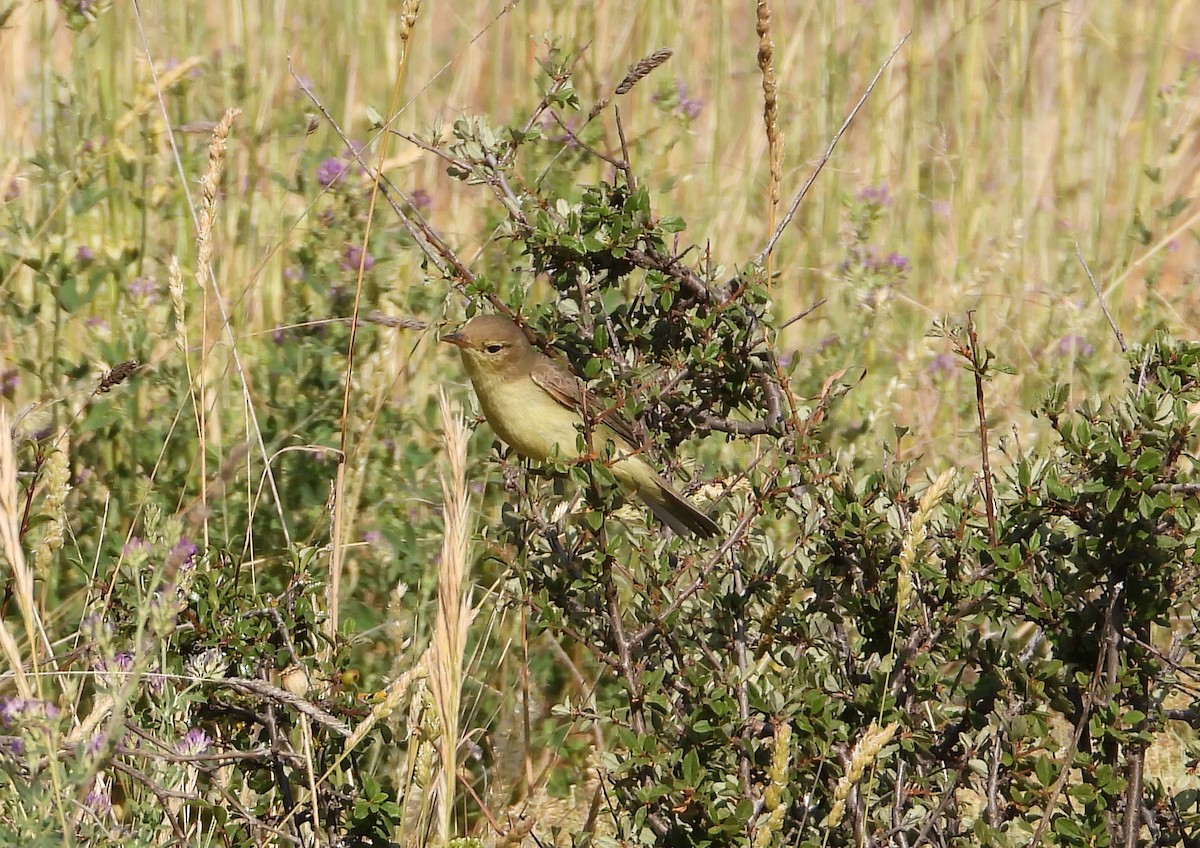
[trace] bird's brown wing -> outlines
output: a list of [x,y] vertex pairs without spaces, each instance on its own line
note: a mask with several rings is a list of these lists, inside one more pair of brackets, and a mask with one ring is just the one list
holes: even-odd
[[531,379],[561,405],[582,414],[584,409],[593,420],[603,423],[632,446],[640,444],[641,440],[636,434],[633,425],[616,410],[612,408],[613,404],[587,390],[582,381],[568,369],[545,356],[531,370]]

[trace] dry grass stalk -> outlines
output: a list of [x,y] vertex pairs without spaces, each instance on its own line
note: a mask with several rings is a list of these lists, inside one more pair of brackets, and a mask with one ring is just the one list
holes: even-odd
[[[40,628],[33,592],[33,577],[27,566],[20,540],[20,512],[17,487],[17,465],[12,432],[7,409],[0,408],[0,543],[13,574],[13,585],[16,599],[24,620],[27,641],[31,648],[31,655],[36,657],[37,652],[32,647],[35,643],[35,635]],[[8,629],[7,623],[0,621],[0,644],[11,666],[19,694],[24,698],[33,698],[33,692],[24,670],[24,665],[17,642]]]
[[441,474],[445,525],[438,580],[438,604],[432,640],[432,661],[429,670],[430,697],[439,726],[440,778],[438,820],[441,843],[446,844],[451,834],[451,820],[456,785],[461,687],[467,632],[471,614],[467,581],[469,564],[469,497],[467,485],[467,444],[469,436],[461,411],[451,408],[444,394],[438,394],[450,475]]
[[849,766],[835,788],[833,805],[824,825],[831,828],[838,825],[844,817],[847,800],[853,788],[858,785],[869,768],[873,766],[881,751],[893,738],[899,726],[895,721],[880,729],[876,723],[872,722],[851,752]]
[[782,135],[778,122],[777,82],[773,62],[773,42],[771,36],[771,14],[768,0],[758,0],[756,8],[756,29],[759,40],[757,60],[762,75],[763,113],[768,144],[769,180],[769,229],[774,230],[780,195],[783,143]]
[[212,275],[211,263],[213,248],[212,236],[215,219],[217,196],[232,123],[240,113],[239,109],[229,108],[214,129],[210,144],[208,166],[200,184],[201,200],[197,215],[197,260],[196,275],[198,283],[204,291],[204,314],[202,318],[200,362],[197,394],[199,398],[198,425],[202,514],[206,516],[204,524],[204,539],[206,548],[209,543],[208,517],[207,463],[209,432],[209,421],[207,410],[214,408],[215,398],[210,398],[206,389],[205,373],[209,350],[208,327],[209,287],[206,283]]
[[214,129],[209,148],[208,166],[200,184],[201,200],[198,211],[197,248],[197,278],[203,287],[211,272],[212,242],[212,234],[215,218],[217,191],[220,181],[227,149],[228,137],[233,122],[241,113],[239,109],[229,108]]
[[371,712],[354,730],[351,736],[344,745],[343,752],[348,753],[364,740],[378,721],[390,715],[401,703],[414,685],[426,677],[428,665],[428,657],[426,653],[414,666],[399,677],[386,688],[383,698],[373,707]]
[[391,316],[386,314],[379,310],[371,310],[362,318],[362,322],[399,329],[405,329],[422,330],[428,327],[428,323],[415,318]]
[[672,56],[673,50],[669,48],[662,48],[650,54],[632,66],[615,90],[615,95],[624,95],[633,89],[639,82],[664,63]]
[[927,538],[927,526],[934,510],[949,489],[954,478],[954,469],[947,469],[931,484],[922,497],[915,512],[910,521],[908,531],[905,536],[899,560],[897,580],[897,615],[907,609],[912,600],[913,588],[911,569],[915,561],[917,551]]

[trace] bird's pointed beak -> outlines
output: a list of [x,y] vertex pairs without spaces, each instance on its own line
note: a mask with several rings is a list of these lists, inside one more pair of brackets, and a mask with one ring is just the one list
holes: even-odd
[[449,333],[441,336],[441,341],[463,348],[468,347],[469,343],[463,334],[459,333]]

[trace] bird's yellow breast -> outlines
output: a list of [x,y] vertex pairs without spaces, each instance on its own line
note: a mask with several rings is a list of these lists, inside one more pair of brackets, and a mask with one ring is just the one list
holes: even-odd
[[[467,365],[484,414],[490,426],[503,441],[524,457],[543,462],[556,458],[566,461],[578,459],[582,420],[578,413],[560,404],[528,376],[507,379]],[[650,465],[636,456],[614,462],[611,469],[619,481],[636,491],[658,487],[658,476]],[[608,427],[599,425],[592,434],[593,450],[603,451],[605,442],[610,441],[615,444],[617,456],[633,452],[631,446]]]

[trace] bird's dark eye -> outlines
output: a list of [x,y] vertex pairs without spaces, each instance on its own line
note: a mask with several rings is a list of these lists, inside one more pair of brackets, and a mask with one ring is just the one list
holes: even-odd
[[493,354],[499,353],[503,349],[503,345],[499,343],[488,344],[485,348],[486,352]]

